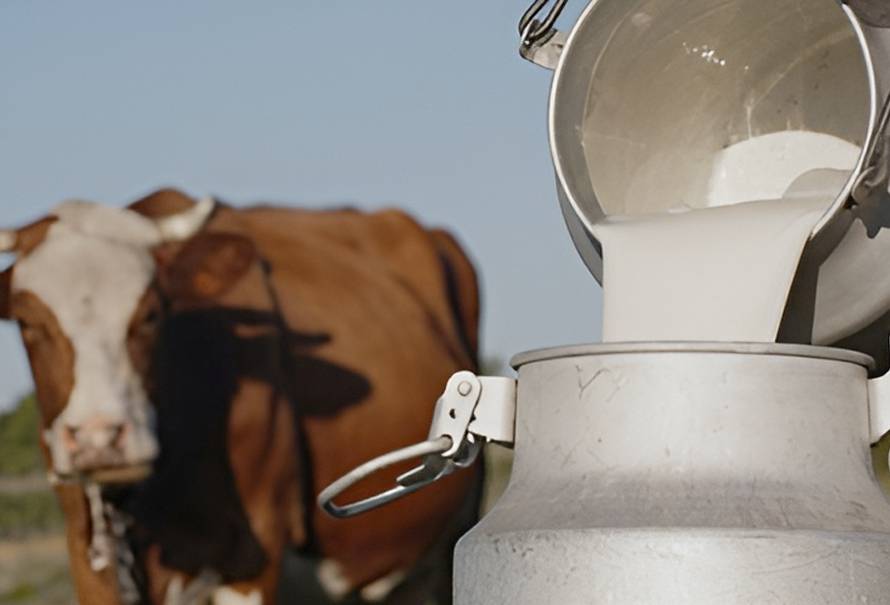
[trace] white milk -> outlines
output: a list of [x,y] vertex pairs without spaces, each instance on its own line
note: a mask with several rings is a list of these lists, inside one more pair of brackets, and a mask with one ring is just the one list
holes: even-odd
[[603,340],[607,342],[636,341],[708,341],[775,342],[793,280],[805,246],[816,223],[838,195],[858,157],[859,148],[834,137],[815,133],[787,132],[757,137],[726,149],[717,157],[706,208],[657,214],[607,218],[594,227],[594,234],[604,247],[604,301]]
[[[709,188],[707,206],[721,206],[757,200],[769,200],[782,197],[794,181],[801,175],[815,169],[843,170],[846,177],[857,163],[861,148],[840,138],[825,134],[805,131],[784,131],[755,137],[726,148],[715,157]],[[822,192],[831,197],[826,206],[834,200],[845,182],[841,182],[833,191]]]

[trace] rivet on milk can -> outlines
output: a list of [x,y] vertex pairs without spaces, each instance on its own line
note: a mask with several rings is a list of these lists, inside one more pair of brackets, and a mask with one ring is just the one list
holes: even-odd
[[[554,28],[567,0],[536,0],[520,21],[521,56],[555,71],[550,104],[550,140],[561,208],[581,257],[604,290],[603,343],[530,352],[513,358],[519,380],[456,374],[437,403],[428,441],[373,460],[322,492],[318,502],[333,515],[348,516],[384,504],[470,464],[487,441],[514,445],[515,463],[507,490],[489,514],[458,543],[455,555],[455,602],[461,605],[617,604],[890,603],[890,507],[875,479],[869,448],[890,430],[889,330],[890,326],[890,216],[888,124],[890,120],[890,10],[884,0],[594,0],[567,35]],[[383,494],[347,506],[333,503],[342,492],[374,471],[417,456],[424,460]]]

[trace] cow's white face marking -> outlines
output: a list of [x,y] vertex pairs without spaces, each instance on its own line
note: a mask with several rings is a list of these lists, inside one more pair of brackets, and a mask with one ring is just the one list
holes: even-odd
[[56,213],[61,219],[50,227],[44,241],[33,251],[18,262],[13,273],[12,291],[26,291],[35,295],[52,311],[74,350],[74,385],[66,406],[46,432],[55,472],[69,473],[74,470],[69,451],[62,443],[65,426],[79,426],[99,417],[128,426],[127,438],[122,442],[124,460],[130,464],[148,462],[156,456],[158,447],[154,436],[152,410],[141,380],[131,362],[127,348],[128,329],[135,311],[154,277],[155,267],[149,247],[160,238],[152,221],[129,211],[79,202],[62,205]]

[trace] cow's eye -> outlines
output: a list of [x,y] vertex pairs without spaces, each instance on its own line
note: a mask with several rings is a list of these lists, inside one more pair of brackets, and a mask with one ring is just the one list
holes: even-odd
[[141,320],[138,324],[137,328],[140,333],[152,335],[158,330],[162,320],[162,312],[158,309],[154,308],[149,310],[143,315]]
[[152,309],[145,315],[144,319],[144,323],[149,326],[153,327],[160,323],[161,318],[160,313],[157,309]]

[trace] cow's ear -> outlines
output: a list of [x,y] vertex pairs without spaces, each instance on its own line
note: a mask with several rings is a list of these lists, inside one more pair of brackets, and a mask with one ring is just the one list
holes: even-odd
[[190,239],[175,252],[163,260],[159,256],[159,277],[162,288],[172,300],[194,302],[213,300],[222,296],[238,283],[250,269],[259,257],[252,241],[240,235],[224,233],[204,233]]
[[11,285],[12,269],[11,267],[1,273],[0,274],[0,320],[11,318]]

